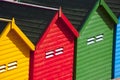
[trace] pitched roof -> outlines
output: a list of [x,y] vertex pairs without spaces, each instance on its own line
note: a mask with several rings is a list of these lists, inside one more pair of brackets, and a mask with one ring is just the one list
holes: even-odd
[[[74,26],[76,29],[80,29],[79,28],[83,23],[87,17],[89,13],[94,6],[98,0],[62,0],[62,2],[61,4],[63,9],[63,12],[71,22]],[[21,0],[21,2],[24,2],[36,4],[46,6],[52,7],[59,8],[60,4],[60,2],[61,0]]]
[[[96,7],[101,6],[105,6],[103,5],[104,3],[104,1],[102,0],[35,0],[37,1],[33,0],[21,0],[21,2],[25,2],[30,3],[41,5],[47,6],[54,7],[58,8],[61,4],[62,5],[63,11],[63,12],[68,18],[77,30],[79,30],[81,27],[82,25],[83,27],[84,23],[88,18],[92,11],[96,5],[97,4],[99,5]],[[110,10],[105,9],[108,11],[109,14]],[[114,16],[112,15],[111,14],[110,12],[110,15],[111,16]],[[102,2],[103,4],[101,4]],[[63,2],[60,2],[61,1]]]
[[115,14],[118,18],[120,15],[120,0],[105,0],[105,1]]
[[6,26],[7,24],[7,22],[0,21],[0,35]]
[[47,32],[51,29],[49,28],[55,24],[58,25],[60,24],[56,22],[58,21],[58,20],[63,22],[61,23],[66,25],[66,29],[70,31],[71,31],[71,32],[75,37],[79,37],[79,33],[78,32],[71,23],[62,12],[62,11],[61,7],[59,11],[57,11],[57,12],[48,26],[44,34],[44,36],[43,34],[37,46],[38,47],[42,42],[47,35],[45,35],[49,33]]
[[[1,28],[3,28],[0,35],[0,40],[4,38],[11,30],[13,30],[17,33],[15,34],[19,34],[18,35],[26,44],[33,52],[35,50],[35,46],[33,44],[24,34],[18,27],[15,23],[14,17],[13,19],[8,21],[9,20],[3,19],[2,23],[3,21],[3,23],[6,22],[4,23],[8,24],[3,27]],[[2,20],[1,18],[0,20]]]
[[39,8],[32,7],[19,4],[15,4],[10,2],[2,1],[0,1],[0,17],[5,18],[9,18],[9,19],[13,17],[16,19],[16,23],[19,27],[27,36],[34,44],[37,44],[37,40],[38,41],[40,37],[43,33],[49,23],[53,17],[56,11],[57,10],[51,10],[47,9]]

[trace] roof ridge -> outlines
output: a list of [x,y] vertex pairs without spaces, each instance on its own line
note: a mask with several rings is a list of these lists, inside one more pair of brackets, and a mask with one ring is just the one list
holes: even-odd
[[20,2],[13,1],[1,0],[3,2],[7,2],[17,4],[26,6],[38,8],[51,10],[55,10],[55,11],[60,9],[56,8],[44,6],[37,5],[28,3]]

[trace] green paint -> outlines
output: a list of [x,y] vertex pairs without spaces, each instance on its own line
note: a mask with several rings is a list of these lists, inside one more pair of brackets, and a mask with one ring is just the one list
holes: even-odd
[[[109,20],[110,18],[106,15],[104,11],[100,9],[99,9],[93,13],[93,16],[91,16],[88,23],[84,28],[84,29],[81,34],[77,41],[77,47],[76,64],[76,80],[110,80],[111,78],[112,62],[112,50],[113,34],[113,29],[114,23],[110,20]],[[87,45],[87,39],[98,35],[100,34],[104,34],[103,40],[99,42],[96,42],[90,45]]]
[[108,6],[105,2],[106,1],[102,0],[100,2],[100,6],[101,4],[103,8],[104,6],[104,8],[107,12],[109,16],[110,14],[111,19],[113,19],[113,22],[114,20],[117,25],[118,21],[118,20],[116,16],[115,15]]

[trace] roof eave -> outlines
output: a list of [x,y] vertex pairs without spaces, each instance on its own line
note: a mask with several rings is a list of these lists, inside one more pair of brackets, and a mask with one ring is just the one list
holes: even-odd
[[75,28],[66,17],[63,13],[61,13],[61,17],[60,18],[64,21],[67,26],[72,32],[76,37],[79,37],[79,33],[78,32]]
[[30,49],[30,50],[34,51],[35,50],[35,46],[33,44],[24,34],[15,23],[14,18],[9,22],[8,23],[7,25],[0,35],[0,40],[1,40],[8,34],[10,30],[14,30],[19,36],[26,44]]
[[84,31],[86,25],[89,23],[90,19],[94,14],[94,13],[99,6],[99,0],[97,0],[94,6],[90,12],[88,13],[86,18],[82,25],[81,26],[79,30],[78,28],[78,30],[81,34],[83,30]]
[[35,46],[34,45],[26,36],[19,28],[20,27],[17,27],[16,23],[15,25],[14,17],[12,20],[12,25],[11,25],[13,30],[17,33],[26,44],[26,46],[27,44],[29,48],[33,51],[35,50]]
[[115,15],[108,6],[105,2],[104,0],[100,0],[100,4],[106,11],[116,24],[118,23],[118,20],[116,16]]
[[58,15],[57,17],[62,19],[70,30],[71,30],[73,34],[77,37],[79,37],[79,33],[78,32],[75,28],[67,18],[63,13],[62,10],[61,5],[59,9],[57,16]]
[[32,7],[37,8],[50,10],[57,11],[59,9],[56,8],[44,6],[37,5],[28,3],[20,2],[14,1],[2,0],[0,1],[3,2],[8,2],[9,3],[22,5]]

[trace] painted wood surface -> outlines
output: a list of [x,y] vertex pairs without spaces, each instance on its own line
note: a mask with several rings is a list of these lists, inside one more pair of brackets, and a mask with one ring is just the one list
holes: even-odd
[[78,44],[77,47],[76,69],[76,80],[107,80],[111,79],[112,71],[112,59],[113,35],[114,24],[111,20],[111,19],[102,8],[100,10],[100,8],[96,10],[91,17],[89,17],[90,19],[87,24],[81,32],[81,37],[78,38],[77,43]]
[[118,23],[116,28],[116,32],[114,33],[116,33],[115,37],[116,35],[115,40],[115,57],[114,62],[115,60],[114,65],[114,77],[112,78],[120,78],[120,63],[119,65],[120,61],[120,44],[119,46],[120,40],[120,17],[119,19],[119,23]]
[[[4,65],[6,66],[5,70],[6,70],[5,72],[1,72],[0,75],[0,79],[3,80],[14,80],[12,79],[17,80],[29,80],[29,64],[30,50],[23,41],[16,33],[14,30],[11,30],[0,42],[0,66]],[[10,62],[11,63],[13,62],[17,62],[14,64],[13,65],[13,67],[15,67],[14,65],[15,65],[16,63],[16,67],[17,68],[9,69]]]

